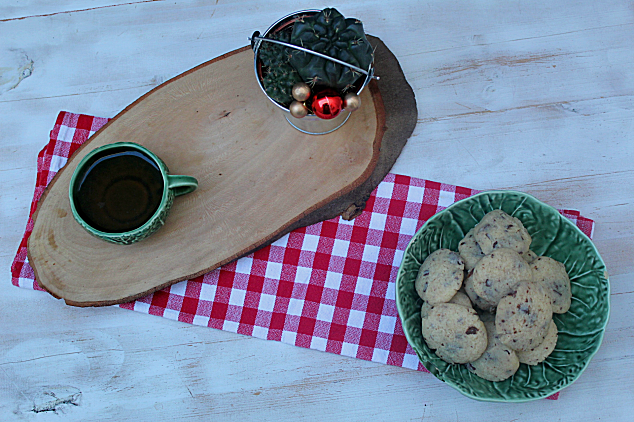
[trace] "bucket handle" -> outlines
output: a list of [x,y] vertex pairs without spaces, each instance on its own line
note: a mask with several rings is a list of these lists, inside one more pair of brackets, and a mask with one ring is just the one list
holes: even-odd
[[373,79],[379,80],[381,78],[374,75],[371,62],[369,69],[365,70],[361,68],[321,53],[311,50],[307,48],[284,42],[265,37],[261,37],[259,31],[256,31],[249,39],[251,42],[251,46],[255,51],[255,44],[257,41],[258,45],[262,41],[270,42],[276,44],[304,52],[329,60],[344,66],[348,67]]

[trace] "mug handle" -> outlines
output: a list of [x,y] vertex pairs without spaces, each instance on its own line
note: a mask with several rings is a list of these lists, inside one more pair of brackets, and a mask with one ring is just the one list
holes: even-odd
[[183,195],[194,191],[198,186],[198,181],[194,177],[181,175],[167,175],[168,189],[173,189],[175,196]]

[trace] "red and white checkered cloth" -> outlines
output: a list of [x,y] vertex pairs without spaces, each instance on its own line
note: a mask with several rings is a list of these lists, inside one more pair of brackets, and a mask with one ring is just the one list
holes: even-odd
[[[197,278],[181,282],[136,301],[117,306],[128,309],[190,323],[386,364],[425,371],[404,335],[395,304],[395,280],[403,253],[410,239],[428,218],[456,201],[475,194],[475,190],[392,174],[388,174],[371,195],[364,212],[352,222],[337,218],[295,230],[267,247]],[[45,188],[70,155],[109,119],[61,112],[50,135],[50,143],[39,153],[36,187],[26,231],[12,266],[12,283],[19,287],[42,290],[35,281],[33,271],[27,260],[27,241],[33,227],[32,215]],[[583,217],[577,211],[563,210],[562,214],[569,218],[587,235],[592,236],[593,221]]]

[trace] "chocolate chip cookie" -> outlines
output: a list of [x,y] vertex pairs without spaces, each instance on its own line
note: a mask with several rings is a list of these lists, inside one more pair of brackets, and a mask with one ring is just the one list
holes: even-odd
[[558,339],[558,330],[554,321],[551,321],[547,334],[542,343],[530,350],[526,351],[517,351],[517,356],[520,363],[524,363],[530,365],[536,365],[542,362],[551,354],[555,347]]
[[461,305],[450,303],[442,303],[433,307],[428,316],[422,319],[422,335],[428,347],[435,351],[436,355],[448,363],[464,363],[471,362],[479,358],[487,347],[487,334],[485,326],[474,310]]
[[504,248],[495,250],[481,259],[476,266],[473,273],[473,288],[476,294],[481,297],[484,301],[497,306],[501,298],[511,293],[517,284],[521,281],[530,281],[533,279],[531,267],[521,257],[515,250]]
[[494,312],[496,308],[497,304],[492,303],[485,300],[476,293],[473,286],[473,275],[468,275],[463,284],[465,292],[468,296],[473,304],[479,309],[483,311],[490,312]]
[[463,260],[465,265],[465,270],[469,271],[474,268],[478,261],[485,255],[476,241],[474,235],[474,229],[471,229],[459,243],[458,248],[459,253]]
[[545,286],[553,302],[553,312],[561,314],[567,312],[571,304],[571,287],[570,280],[563,263],[557,261],[549,257],[542,256],[537,258],[531,265],[533,270],[533,280],[539,282]]
[[431,305],[448,302],[456,293],[461,288],[464,275],[464,264],[459,254],[448,249],[439,249],[428,256],[423,263],[419,271],[415,284],[416,291],[420,297]]
[[487,331],[487,337],[488,345],[481,357],[474,361],[466,364],[468,370],[485,379],[491,381],[502,381],[512,376],[518,370],[520,362],[515,351],[514,351],[500,341],[494,322],[483,322]]
[[475,227],[473,233],[476,241],[484,254],[490,254],[494,249],[501,248],[507,248],[523,253],[529,250],[532,239],[528,232],[519,219],[511,216],[505,212],[499,209],[488,212]]
[[542,343],[547,334],[552,318],[552,302],[546,289],[539,283],[531,281],[525,281],[519,283],[512,293],[502,298],[498,304],[495,322],[500,341],[515,351],[529,351]]

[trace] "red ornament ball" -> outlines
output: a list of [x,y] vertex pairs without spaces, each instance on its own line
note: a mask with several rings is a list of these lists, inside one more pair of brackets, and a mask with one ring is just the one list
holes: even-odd
[[312,110],[316,116],[322,119],[332,119],[338,116],[343,107],[343,100],[333,89],[324,89],[314,94],[312,98]]

